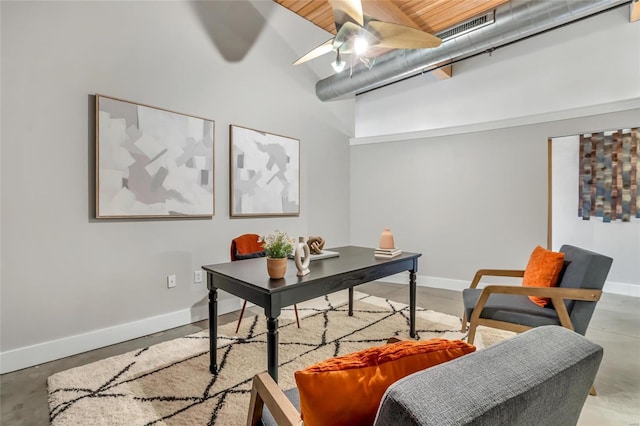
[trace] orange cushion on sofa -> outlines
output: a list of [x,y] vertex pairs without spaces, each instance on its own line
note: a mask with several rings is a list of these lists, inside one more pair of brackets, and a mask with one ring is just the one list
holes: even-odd
[[378,347],[374,347],[339,357],[332,358],[295,372],[295,378],[300,396],[300,410],[305,426],[324,425],[372,425],[383,394],[389,385],[403,377],[413,373],[475,351],[475,346],[459,340],[432,339],[427,341],[403,341]]
[[[557,285],[557,281],[564,264],[564,253],[549,251],[538,245],[532,253],[524,273],[522,284],[523,286],[540,287],[553,287]],[[549,302],[549,298],[542,298],[534,296],[529,296],[531,301],[542,307],[546,306]]]

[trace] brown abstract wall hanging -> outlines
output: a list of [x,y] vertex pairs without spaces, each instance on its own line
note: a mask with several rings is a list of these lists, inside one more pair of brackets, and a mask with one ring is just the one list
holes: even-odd
[[628,222],[632,216],[640,219],[640,152],[638,132],[638,128],[633,128],[580,135],[579,165],[579,216],[588,221],[592,216],[601,217],[604,222],[610,222],[617,219]]

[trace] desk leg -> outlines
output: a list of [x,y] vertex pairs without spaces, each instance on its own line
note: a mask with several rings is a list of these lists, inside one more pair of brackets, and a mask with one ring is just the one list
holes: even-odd
[[354,288],[352,287],[351,286],[348,290],[349,299],[348,306],[348,314],[349,316],[353,316],[353,308],[354,292]]
[[268,373],[277,383],[278,379],[278,318],[267,317],[267,361]]
[[409,275],[410,277],[409,299],[410,303],[409,302],[410,310],[410,336],[414,339],[416,335],[415,328],[415,323],[416,301],[416,274],[414,270],[411,270]]
[[212,288],[209,292],[209,323],[210,345],[210,372],[215,375],[217,372],[217,288]]

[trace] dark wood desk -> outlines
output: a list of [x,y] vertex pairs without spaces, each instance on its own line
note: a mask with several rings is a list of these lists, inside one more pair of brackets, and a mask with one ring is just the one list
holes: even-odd
[[272,280],[267,275],[265,258],[254,259],[203,266],[207,274],[207,287],[209,291],[210,370],[212,374],[217,374],[217,290],[220,289],[251,302],[263,308],[267,319],[267,371],[277,382],[278,376],[278,319],[282,308],[288,306],[345,289],[349,289],[349,316],[353,315],[353,287],[371,281],[409,270],[410,320],[410,336],[415,338],[416,275],[420,253],[404,253],[392,259],[384,259],[374,258],[374,249],[349,246],[328,249],[340,253],[339,257],[317,260],[311,263],[310,274],[303,277],[296,276],[297,269],[293,260],[289,260],[286,277],[279,280]]

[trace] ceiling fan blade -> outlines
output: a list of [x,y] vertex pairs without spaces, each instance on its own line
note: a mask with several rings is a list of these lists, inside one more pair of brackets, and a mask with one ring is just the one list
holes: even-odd
[[316,58],[332,51],[333,49],[333,43],[335,38],[331,38],[325,42],[298,59],[292,65],[297,65],[308,61]]
[[360,0],[328,0],[333,10],[336,29],[338,32],[344,24],[350,22],[359,25],[361,28],[364,24],[364,19],[362,5]]
[[423,31],[403,25],[379,21],[369,21],[366,27],[377,35],[380,40],[376,47],[382,47],[398,49],[410,49],[433,48],[438,47],[442,42],[438,37]]

